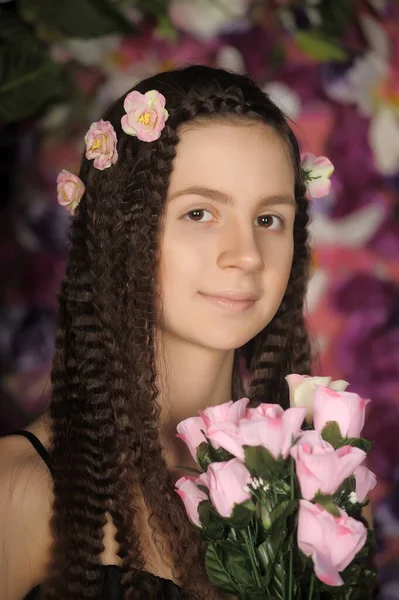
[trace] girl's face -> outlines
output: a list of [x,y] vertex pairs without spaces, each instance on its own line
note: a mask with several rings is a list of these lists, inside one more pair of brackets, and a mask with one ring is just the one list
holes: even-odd
[[273,129],[261,124],[209,123],[185,127],[181,132],[168,193],[164,228],[160,245],[160,283],[163,306],[161,320],[162,333],[202,347],[223,350],[231,350],[242,346],[262,330],[273,318],[283,298],[288,281],[293,257],[293,229],[295,214],[294,187],[294,173],[288,149]]

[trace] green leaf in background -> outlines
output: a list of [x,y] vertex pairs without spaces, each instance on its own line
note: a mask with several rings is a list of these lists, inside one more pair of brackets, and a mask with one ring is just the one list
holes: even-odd
[[44,49],[40,46],[38,41],[15,15],[3,9],[0,16],[0,122],[14,122],[35,115],[51,100],[61,95],[63,91],[62,72],[60,66],[54,63]]
[[32,25],[36,30],[38,37],[50,41],[55,41],[65,37],[82,38],[96,37],[118,32],[134,34],[134,26],[128,23],[116,7],[112,7],[106,0],[69,0],[62,2],[57,2],[53,0],[17,0],[17,8],[21,18]]
[[158,18],[162,18],[164,16],[168,14],[168,10],[169,0],[134,0],[133,4],[137,9],[154,15]]
[[317,61],[322,62],[336,61],[337,62],[344,62],[348,57],[347,53],[340,44],[338,40],[329,40],[318,33],[314,31],[298,31],[294,37],[299,47],[311,58]]
[[337,421],[329,421],[323,429],[321,434],[323,439],[331,444],[335,448],[337,448],[339,443],[343,440]]
[[320,28],[322,32],[322,34],[329,38],[332,37],[338,39],[342,37],[346,32],[349,26],[353,21],[356,10],[356,3],[346,0],[321,0],[318,6],[318,9],[322,17],[322,23]]
[[262,478],[267,484],[278,478],[284,466],[284,462],[275,459],[268,449],[262,446],[247,446],[243,446],[245,454],[245,464],[252,475]]
[[313,503],[318,503],[325,510],[335,517],[339,517],[340,513],[338,508],[334,502],[332,495],[325,495],[321,493],[317,493],[313,499]]

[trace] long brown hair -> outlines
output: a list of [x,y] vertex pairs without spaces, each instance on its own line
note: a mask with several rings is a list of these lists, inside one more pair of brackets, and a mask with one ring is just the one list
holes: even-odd
[[[47,580],[42,584],[43,598],[61,600],[98,598],[101,577],[100,556],[103,551],[103,528],[109,511],[117,528],[124,599],[154,597],[155,592],[142,572],[144,561],[136,526],[137,504],[136,491],[140,489],[151,515],[149,524],[168,541],[168,555],[172,557],[175,574],[187,598],[203,598],[212,594],[199,556],[196,535],[176,494],[162,452],[159,436],[154,342],[155,338],[158,241],[169,181],[178,142],[178,127],[184,123],[198,119],[257,120],[274,128],[289,148],[295,173],[296,217],[294,227],[294,257],[288,285],[278,312],[261,333],[235,353],[244,360],[250,372],[249,397],[255,402],[277,402],[287,407],[287,388],[284,378],[288,373],[311,374],[311,348],[304,320],[303,309],[309,269],[308,216],[297,141],[283,114],[254,82],[244,76],[202,66],[193,66],[160,74],[139,83],[134,89],[142,93],[155,88],[165,96],[169,117],[159,140],[147,144],[121,131],[120,120],[124,113],[122,96],[103,116],[114,126],[118,139],[119,162],[102,172],[92,167],[92,162],[83,158],[80,173],[87,189],[70,226],[68,264],[59,295],[59,318],[52,374],[52,396],[50,405],[51,435],[50,451],[54,473],[54,502],[51,523],[53,541]],[[236,397],[241,393],[240,374],[236,365],[233,378]]]

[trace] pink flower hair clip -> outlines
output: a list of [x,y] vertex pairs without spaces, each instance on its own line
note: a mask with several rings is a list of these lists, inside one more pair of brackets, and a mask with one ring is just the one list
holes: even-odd
[[135,136],[142,141],[149,142],[157,140],[160,136],[161,132],[165,126],[165,123],[169,115],[165,107],[166,100],[164,96],[156,90],[151,90],[143,94],[137,91],[130,92],[126,97],[124,103],[124,109],[126,113],[121,120],[122,130],[129,135]]
[[62,170],[57,177],[57,195],[58,203],[62,206],[72,215],[74,215],[77,207],[85,191],[85,186],[79,177],[66,170]]
[[[137,91],[130,92],[125,98],[124,105],[125,114],[121,120],[121,125],[124,132],[141,140],[147,142],[155,141],[159,138],[169,114],[165,107],[166,99],[158,90],[151,90],[143,94]],[[117,162],[118,158],[116,133],[113,126],[109,121],[100,120],[92,123],[84,138],[86,147],[86,159],[94,161],[93,166],[99,170],[105,170]],[[73,216],[85,191],[85,186],[79,177],[63,169],[57,179],[57,195],[59,204],[64,206]]]
[[90,160],[94,159],[93,166],[100,170],[104,170],[117,162],[118,156],[116,147],[117,143],[117,137],[114,129],[111,123],[107,121],[100,120],[100,121],[92,123],[88,131],[85,136],[86,152],[86,158]]
[[334,167],[330,160],[323,156],[316,157],[316,156],[310,153],[303,153],[301,156],[301,164],[307,189],[307,195],[308,199],[318,199],[327,196],[331,187],[330,177],[334,171]]

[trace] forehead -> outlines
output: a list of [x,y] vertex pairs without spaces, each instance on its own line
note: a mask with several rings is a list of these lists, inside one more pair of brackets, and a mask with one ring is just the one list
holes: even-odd
[[245,187],[247,193],[265,191],[272,193],[292,193],[294,185],[294,172],[292,160],[288,146],[281,137],[272,127],[259,123],[233,123],[210,122],[189,124],[181,128],[170,181],[169,192],[173,193],[186,186],[198,184],[216,188],[226,188],[224,191],[234,194],[234,190],[240,192]]

